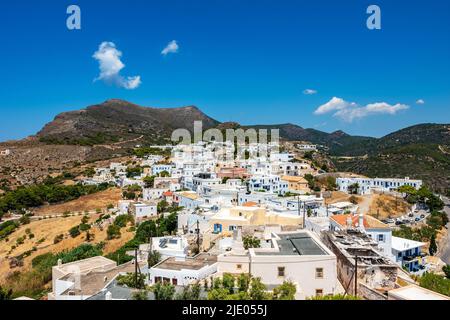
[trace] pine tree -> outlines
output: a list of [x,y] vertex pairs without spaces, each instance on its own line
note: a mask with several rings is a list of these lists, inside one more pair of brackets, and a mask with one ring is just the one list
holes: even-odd
[[429,253],[432,257],[437,251],[437,249],[436,238],[434,234],[431,236],[429,249]]

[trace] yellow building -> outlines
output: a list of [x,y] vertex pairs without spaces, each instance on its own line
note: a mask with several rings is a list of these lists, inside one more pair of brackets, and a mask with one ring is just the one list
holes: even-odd
[[303,193],[307,193],[311,191],[309,187],[308,182],[305,178],[298,176],[282,176],[281,179],[282,180],[287,182],[289,191],[291,191],[295,192],[295,191]]
[[278,225],[302,225],[302,218],[295,215],[268,211],[264,208],[253,206],[238,206],[230,208],[222,208],[218,213],[211,217],[209,222],[214,234],[231,235],[237,227],[244,226]]

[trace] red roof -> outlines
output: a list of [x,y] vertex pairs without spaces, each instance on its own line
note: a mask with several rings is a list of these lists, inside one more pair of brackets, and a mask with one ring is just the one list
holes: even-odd
[[167,191],[163,193],[163,196],[172,196],[173,194],[173,192],[169,191]]
[[242,206],[247,207],[252,207],[257,206],[259,205],[255,202],[249,201],[250,202],[246,202],[242,204]]
[[[341,226],[344,227],[348,226],[347,225],[347,218],[350,217],[352,221],[352,227],[357,227],[358,225],[359,219],[359,215],[345,214],[342,215],[335,215],[331,216],[331,220],[332,219]],[[374,228],[378,229],[379,228],[389,228],[388,226],[377,219],[373,217],[368,215],[364,215],[363,220],[364,228],[369,229]]]

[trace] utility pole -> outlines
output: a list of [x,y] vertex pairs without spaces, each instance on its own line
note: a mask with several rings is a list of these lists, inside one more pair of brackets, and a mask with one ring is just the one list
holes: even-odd
[[198,218],[196,223],[197,227],[196,229],[197,237],[197,245],[198,253],[200,253],[200,243],[199,232],[200,234],[199,230],[200,232],[199,227],[199,221]]
[[355,277],[354,282],[355,280],[354,289],[354,295],[357,296],[358,294],[358,255],[355,255]]
[[306,219],[305,221],[306,217],[306,209],[305,202],[303,202],[303,229],[307,228],[306,227]]
[[138,272],[137,274],[138,270],[137,253],[137,248],[135,248],[135,285],[137,289],[138,285]]

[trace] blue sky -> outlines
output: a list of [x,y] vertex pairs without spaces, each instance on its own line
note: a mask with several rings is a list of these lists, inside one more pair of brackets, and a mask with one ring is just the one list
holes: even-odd
[[[81,1],[19,1],[4,3],[0,12],[0,89],[0,141],[21,138],[33,134],[60,112],[79,109],[112,98],[121,98],[144,106],[165,107],[195,105],[218,121],[235,121],[245,124],[272,124],[289,122],[330,132],[341,129],[351,134],[379,136],[410,125],[426,122],[450,123],[450,2],[440,0],[418,1],[404,0],[376,1],[350,0],[344,1],[226,0]],[[99,79],[99,61],[92,57],[104,41],[113,43],[122,54],[120,60],[125,66],[120,71],[121,77],[140,76],[141,83],[135,88],[128,88]],[[382,30],[369,30],[366,26],[366,8],[375,3],[381,8]],[[66,25],[66,7],[76,3],[81,9],[81,30],[67,30]],[[179,50],[164,55],[160,53],[172,39],[176,41]],[[318,108],[329,102],[329,112],[316,112]],[[303,94],[306,89],[316,90],[315,94]]]

